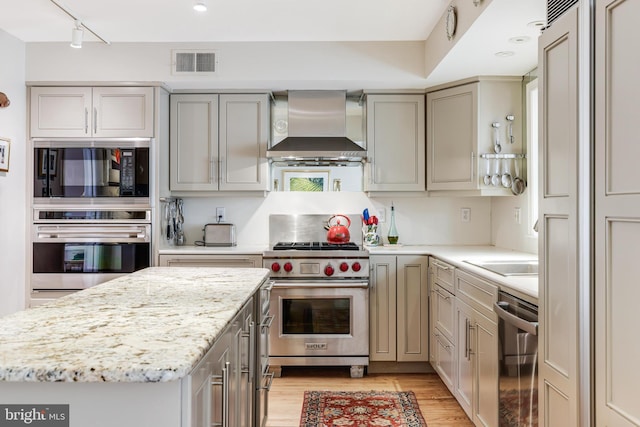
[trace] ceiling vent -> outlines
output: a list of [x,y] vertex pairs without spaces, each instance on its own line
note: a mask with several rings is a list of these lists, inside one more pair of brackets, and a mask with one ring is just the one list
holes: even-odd
[[549,26],[575,4],[578,3],[578,0],[547,0],[547,26]]
[[193,50],[174,50],[172,53],[172,74],[177,75],[211,75],[216,73],[217,69],[217,51]]

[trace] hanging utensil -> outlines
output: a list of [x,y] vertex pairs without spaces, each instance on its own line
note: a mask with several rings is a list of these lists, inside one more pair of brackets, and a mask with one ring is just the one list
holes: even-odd
[[487,158],[485,159],[486,163],[486,174],[483,178],[484,185],[488,185],[487,186],[491,185],[491,178],[490,163],[491,165],[490,159]]
[[500,153],[502,148],[500,142],[500,134],[499,129],[501,125],[497,122],[493,122],[491,125],[493,129],[494,137],[494,149],[495,153]]
[[513,180],[511,188],[513,194],[515,195],[519,195],[523,193],[525,191],[526,187],[526,183],[519,175],[519,166],[518,159],[516,159],[515,166],[515,177]]
[[513,114],[512,116],[511,114],[506,116],[506,119],[508,123],[508,131],[509,141],[512,145],[514,143],[513,128],[513,122],[515,118]]
[[510,160],[506,159],[503,160],[506,162],[503,173],[501,177],[501,182],[503,186],[503,187],[507,188],[511,187],[512,183],[512,177],[510,173],[510,169],[509,166]]
[[491,184],[496,187],[500,185],[501,181],[500,168],[500,162],[498,158],[496,158],[495,161],[495,172],[493,176],[492,174],[491,180]]

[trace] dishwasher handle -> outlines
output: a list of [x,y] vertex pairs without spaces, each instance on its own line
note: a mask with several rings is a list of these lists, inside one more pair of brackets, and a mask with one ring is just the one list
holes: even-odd
[[498,316],[506,322],[512,324],[520,329],[537,336],[538,322],[531,322],[521,318],[509,312],[504,308],[509,306],[509,302],[494,302],[494,310]]

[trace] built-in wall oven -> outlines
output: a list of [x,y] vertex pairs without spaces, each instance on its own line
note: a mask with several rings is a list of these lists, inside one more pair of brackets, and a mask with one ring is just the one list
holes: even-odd
[[151,266],[151,209],[103,208],[90,210],[86,207],[66,208],[55,207],[46,209],[35,208],[31,239],[32,243],[31,306],[36,305],[72,291],[81,290],[147,267]]

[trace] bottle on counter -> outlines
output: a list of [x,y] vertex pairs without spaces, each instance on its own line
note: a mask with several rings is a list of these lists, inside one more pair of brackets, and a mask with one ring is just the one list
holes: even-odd
[[388,237],[389,244],[397,244],[399,239],[398,232],[396,227],[395,218],[395,209],[392,202],[391,209],[391,215],[389,228]]

